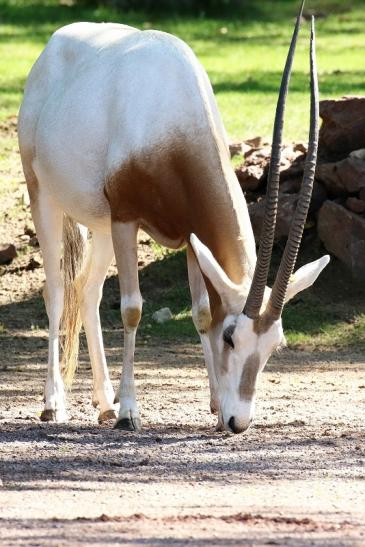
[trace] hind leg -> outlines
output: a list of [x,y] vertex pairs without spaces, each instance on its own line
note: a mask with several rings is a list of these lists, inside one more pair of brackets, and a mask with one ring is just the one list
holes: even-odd
[[42,254],[46,279],[45,287],[43,292],[49,323],[48,364],[48,368],[45,389],[45,406],[40,418],[43,421],[51,421],[62,422],[67,421],[65,406],[64,384],[61,376],[59,358],[59,329],[63,308],[64,288],[60,265],[63,222],[63,211],[51,197],[43,192],[37,187],[35,192],[35,183],[33,180],[30,195],[32,216],[35,226]]
[[110,380],[105,357],[99,311],[99,307],[102,296],[102,290],[107,271],[113,257],[112,236],[98,232],[93,232],[91,243],[89,247],[84,274],[81,272],[81,282],[78,289],[82,321],[85,329],[93,374],[93,405],[100,407],[99,422],[117,418],[114,409],[114,391]]

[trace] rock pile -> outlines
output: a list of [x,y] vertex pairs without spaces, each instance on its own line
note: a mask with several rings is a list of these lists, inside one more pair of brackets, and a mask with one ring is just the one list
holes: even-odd
[[[316,227],[318,235],[327,250],[347,265],[356,277],[365,280],[365,97],[346,97],[339,100],[321,100],[320,113],[322,120],[319,143],[319,158],[316,173],[312,200],[307,225]],[[270,145],[259,137],[231,146],[231,156],[243,155],[244,161],[236,170],[237,177],[245,194],[256,239],[258,240],[264,215],[267,174],[270,155]],[[305,145],[299,144],[284,145],[282,155],[278,214],[275,237],[276,241],[287,236],[298,199],[298,194],[303,173],[306,151]]]

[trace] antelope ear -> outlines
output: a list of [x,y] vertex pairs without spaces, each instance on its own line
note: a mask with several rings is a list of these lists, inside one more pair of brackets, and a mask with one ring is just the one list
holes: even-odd
[[203,244],[195,234],[191,234],[190,241],[201,270],[210,281],[219,295],[226,310],[232,313],[240,313],[243,308],[245,300],[247,296],[244,292],[242,287],[232,282],[222,268],[218,263],[211,252],[208,247]]
[[329,255],[326,255],[321,258],[313,262],[307,264],[296,271],[292,276],[289,283],[285,299],[285,302],[287,302],[291,299],[297,294],[303,290],[311,286],[315,281],[321,272],[330,261]]

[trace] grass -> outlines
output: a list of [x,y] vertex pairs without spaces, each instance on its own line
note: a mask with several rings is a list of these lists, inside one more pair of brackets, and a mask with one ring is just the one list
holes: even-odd
[[[15,132],[6,130],[9,119],[17,113],[27,73],[54,30],[65,24],[78,20],[123,22],[142,29],[153,27],[178,35],[191,46],[209,73],[230,141],[261,135],[270,139],[278,88],[298,2],[291,0],[246,0],[244,10],[220,17],[184,16],[127,12],[123,13],[104,7],[91,8],[65,5],[55,0],[0,0],[0,129],[2,137],[0,148],[0,170],[3,176],[0,188],[0,199],[10,195],[16,187],[16,178],[11,176],[18,164]],[[313,289],[304,293],[287,306],[284,315],[284,324],[289,345],[293,347],[334,349],[339,348],[365,349],[365,296],[363,287],[352,280],[340,264],[333,260]],[[365,17],[364,0],[308,0],[306,14],[317,12],[317,46],[320,88],[322,98],[338,97],[347,94],[365,94],[365,70],[363,56],[365,45]],[[184,253],[166,253],[156,246],[154,251],[158,261],[141,271],[141,287],[145,302],[140,334],[144,338],[183,338],[198,341],[191,319],[190,302]],[[309,23],[305,20],[298,45],[287,110],[285,135],[288,140],[306,140],[308,119],[308,47]],[[110,305],[118,293],[117,281],[113,279],[106,283],[112,290],[103,305],[103,313],[116,327],[119,323],[119,310]],[[175,320],[158,326],[151,320],[152,312],[164,306],[171,307]],[[311,259],[322,251],[306,245],[300,259]]]
[[[153,15],[142,13],[122,13],[106,8],[85,8],[63,5],[55,0],[34,1],[18,0],[0,0],[0,19],[2,23],[0,42],[0,115],[1,119],[17,112],[26,76],[31,66],[53,31],[63,25],[76,20],[105,21],[118,21],[142,28],[154,27],[176,34],[189,43],[207,70],[213,85],[226,128],[231,139],[236,139],[258,135],[270,137],[276,99],[281,74],[298,2],[285,0],[275,1],[264,0],[259,2],[252,0],[245,2],[245,10],[223,18],[185,17]],[[317,11],[320,16],[317,25],[317,42],[320,88],[323,97],[337,97],[344,94],[360,94],[364,92],[365,72],[363,64],[365,13],[363,2],[346,0],[318,1],[308,0],[306,12]],[[305,20],[298,46],[287,111],[286,136],[290,139],[306,139],[308,110],[308,47],[309,23]]]
[[[305,350],[341,351],[346,350],[357,352],[365,350],[365,287],[360,282],[356,282],[342,265],[333,257],[329,266],[325,269],[312,288],[300,294],[285,306],[283,317],[284,330],[289,347]],[[140,340],[186,340],[198,343],[199,339],[192,322],[191,315],[191,304],[187,273],[185,251],[178,251],[161,257],[140,271],[140,282],[142,295],[144,299],[143,314],[138,334]],[[120,316],[118,296],[118,283],[116,278],[110,278],[106,284],[102,306],[102,316],[107,323],[115,328],[120,329]],[[314,239],[312,231],[308,229],[298,260],[298,267],[325,254],[324,248]],[[172,311],[173,319],[161,325],[155,323],[152,319],[153,312],[167,305]],[[281,258],[282,250],[279,245],[274,252],[269,281],[271,286]]]

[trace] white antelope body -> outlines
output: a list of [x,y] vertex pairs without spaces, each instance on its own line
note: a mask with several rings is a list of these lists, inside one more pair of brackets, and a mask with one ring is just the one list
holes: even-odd
[[[293,224],[294,236],[289,236],[286,254],[272,292],[266,286],[268,262],[264,255],[271,254],[278,188],[278,165],[274,146],[267,202],[275,204],[266,217],[259,257],[256,263],[255,243],[245,200],[231,165],[225,133],[207,75],[188,46],[173,36],[155,31],[141,31],[121,25],[78,23],[62,28],[54,34],[30,73],[19,117],[19,142],[24,171],[30,195],[32,212],[43,256],[46,276],[45,299],[49,322],[49,358],[42,420],[63,422],[67,418],[63,383],[59,360],[59,334],[62,315],[66,338],[64,361],[68,377],[72,377],[76,363],[75,349],[80,323],[77,315],[79,306],[87,338],[93,374],[93,403],[100,406],[99,422],[115,417],[115,402],[120,401],[116,427],[129,430],[139,429],[140,421],[134,386],[133,369],[136,330],[141,316],[142,302],[138,282],[137,259],[137,231],[142,228],[161,244],[174,248],[186,244],[193,319],[201,338],[208,371],[211,394],[211,410],[218,412],[219,426],[235,432],[246,430],[253,418],[257,377],[270,355],[282,341],[281,311],[284,302],[313,283],[328,261],[327,256],[302,268],[291,278],[307,207],[316,155],[317,101],[315,94],[315,69],[312,65],[312,140],[301,198]],[[116,258],[121,292],[121,313],[124,326],[124,354],[120,387],[115,397],[108,373],[103,346],[99,310],[103,282],[114,253]],[[298,18],[283,86],[285,96],[299,25]],[[64,276],[60,268],[62,239],[64,243]],[[283,112],[279,113],[276,124],[281,132]],[[93,234],[89,243],[84,226]],[[275,146],[280,150],[281,134]]]

